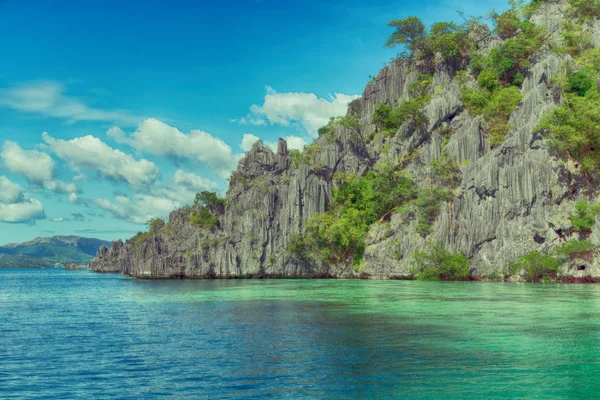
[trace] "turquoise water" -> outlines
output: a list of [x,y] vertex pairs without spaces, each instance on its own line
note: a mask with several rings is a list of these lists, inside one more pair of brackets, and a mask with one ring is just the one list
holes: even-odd
[[152,399],[323,398],[540,398],[597,398],[600,394],[600,286],[481,283],[439,283],[396,281],[259,280],[216,281],[140,281],[120,276],[46,269],[0,269],[0,399],[46,398],[51,399],[92,398]]

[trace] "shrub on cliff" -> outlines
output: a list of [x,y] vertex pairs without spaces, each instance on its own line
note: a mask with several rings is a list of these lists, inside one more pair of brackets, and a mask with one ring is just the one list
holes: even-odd
[[227,199],[218,197],[216,193],[208,191],[204,191],[196,194],[195,198],[194,205],[202,205],[206,207],[212,207],[225,206]]
[[560,268],[564,261],[551,254],[546,255],[539,252],[530,252],[519,257],[519,261],[510,265],[510,271],[513,275],[522,272],[527,280],[536,281],[546,278],[555,278]]
[[600,173],[600,130],[596,128],[600,125],[600,93],[589,93],[584,97],[573,94],[567,94],[565,102],[559,107],[551,111],[542,118],[537,130],[548,137],[550,146],[559,156],[576,161],[581,171],[587,175]]
[[335,175],[336,187],[333,192],[333,201],[326,212],[313,215],[308,222],[304,234],[295,238],[288,245],[288,251],[298,255],[312,253],[317,255],[325,262],[330,263],[352,261],[355,266],[362,262],[365,245],[364,238],[369,230],[369,226],[390,216],[396,208],[415,199],[417,192],[413,181],[396,166],[385,164],[379,164],[371,171],[361,177],[351,174],[339,173]]
[[590,242],[585,240],[572,240],[567,242],[563,245],[557,248],[556,253],[560,255],[568,256],[570,258],[585,256],[594,250],[597,246]]
[[132,238],[132,242],[134,247],[138,247],[142,245],[148,238],[159,233],[161,227],[164,226],[164,221],[159,218],[152,218],[145,223],[148,228],[148,232],[139,232]]
[[219,221],[218,217],[205,208],[201,208],[201,209],[191,216],[190,221],[191,224],[197,226],[208,229],[211,229],[218,225]]
[[596,220],[596,216],[600,214],[600,205],[590,205],[589,201],[582,200],[575,204],[575,213],[570,215],[570,219],[576,232],[580,232],[585,235],[589,235],[594,225]]
[[471,262],[462,251],[454,251],[446,249],[438,242],[432,242],[430,241],[425,250],[417,251],[413,254],[412,267],[412,273],[416,275],[419,280],[437,281],[440,280],[467,280],[469,276]]

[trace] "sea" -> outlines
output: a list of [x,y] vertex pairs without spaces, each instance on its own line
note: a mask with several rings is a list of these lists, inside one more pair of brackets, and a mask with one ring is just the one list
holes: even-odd
[[138,280],[115,274],[41,269],[0,269],[0,399],[424,399],[588,399],[600,397],[600,285],[342,280]]

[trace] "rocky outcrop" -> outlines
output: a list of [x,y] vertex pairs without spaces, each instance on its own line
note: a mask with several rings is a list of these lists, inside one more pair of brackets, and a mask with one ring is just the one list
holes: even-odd
[[[454,73],[465,66],[438,62],[433,80],[435,93],[425,110],[429,123],[422,130],[404,124],[393,137],[368,140],[365,134],[373,130],[372,116],[376,105],[382,103],[394,104],[410,98],[409,87],[417,78],[421,66],[402,61],[395,61],[381,70],[373,82],[367,85],[361,98],[350,104],[349,113],[357,115],[364,128],[360,130],[336,126],[333,137],[322,137],[315,141],[314,156],[299,163],[289,152],[285,141],[280,139],[276,153],[257,141],[232,175],[224,209],[218,210],[219,225],[209,230],[191,224],[191,217],[197,210],[190,206],[172,212],[166,225],[140,243],[134,239],[114,242],[111,249],[102,247],[90,265],[91,271],[118,272],[137,277],[167,278],[178,277],[203,278],[260,277],[342,277],[401,278],[410,276],[412,252],[423,248],[429,238],[463,251],[473,260],[475,274],[482,277],[506,273],[507,265],[528,251],[551,251],[565,240],[564,232],[571,232],[568,216],[583,187],[575,172],[551,155],[543,138],[533,133],[542,114],[560,104],[561,96],[549,83],[564,67],[565,59],[546,49],[537,53],[521,90],[524,99],[510,117],[511,129],[502,145],[492,148],[483,129],[481,118],[464,111]],[[453,132],[444,149],[460,163],[461,183],[455,190],[455,200],[443,204],[429,237],[425,239],[415,232],[415,222],[399,214],[393,215],[390,222],[373,225],[368,235],[365,262],[358,275],[349,264],[329,265],[286,252],[292,234],[301,232],[311,215],[326,211],[332,199],[333,175],[337,172],[363,174],[379,160],[387,158],[397,160],[416,151],[407,168],[420,186],[429,181],[428,164],[442,153],[443,130]],[[565,1],[552,1],[542,5],[532,19],[557,37]],[[575,278],[600,277],[600,264],[594,259],[570,262],[567,273]],[[496,39],[490,39],[485,27],[473,33],[483,51],[498,44]],[[594,232],[592,239],[597,244],[600,240]]]

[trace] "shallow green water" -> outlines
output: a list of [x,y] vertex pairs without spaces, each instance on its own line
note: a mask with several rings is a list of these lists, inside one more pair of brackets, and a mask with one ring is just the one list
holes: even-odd
[[0,271],[0,398],[424,398],[593,398],[600,397],[600,285],[548,285],[458,282],[287,280],[259,281],[139,281],[118,276],[55,270],[9,270]]

